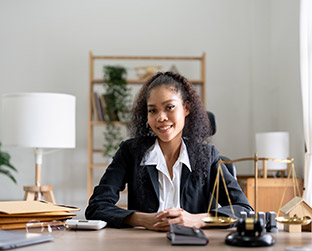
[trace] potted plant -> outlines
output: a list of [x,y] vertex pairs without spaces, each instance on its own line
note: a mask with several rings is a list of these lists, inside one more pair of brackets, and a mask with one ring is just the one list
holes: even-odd
[[12,169],[14,171],[17,171],[15,167],[10,163],[10,158],[11,158],[9,154],[5,152],[1,151],[1,141],[0,144],[0,173],[1,173],[7,176],[15,183],[17,183],[16,180],[11,173]]
[[105,156],[112,157],[119,146],[120,142],[123,138],[121,132],[121,128],[120,124],[127,124],[127,114],[129,114],[130,94],[130,90],[127,84],[126,77],[127,72],[125,68],[121,66],[104,66],[104,81],[106,92],[104,95],[106,105],[104,108],[104,113],[107,115],[105,120],[107,124],[106,129],[104,132],[104,150],[103,155]]

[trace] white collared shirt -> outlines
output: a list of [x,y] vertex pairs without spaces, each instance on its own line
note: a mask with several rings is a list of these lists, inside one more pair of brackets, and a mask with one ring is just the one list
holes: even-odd
[[179,156],[172,169],[173,171],[173,178],[171,179],[166,163],[166,161],[158,142],[156,138],[155,144],[148,150],[141,163],[141,165],[156,165],[156,169],[158,170],[159,194],[159,205],[158,212],[173,207],[180,208],[180,185],[182,170],[182,164],[185,164],[191,172],[191,168],[188,154],[185,143],[182,138],[182,142]]

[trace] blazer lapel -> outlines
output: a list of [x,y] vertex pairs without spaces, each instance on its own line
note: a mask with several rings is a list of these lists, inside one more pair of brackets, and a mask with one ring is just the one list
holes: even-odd
[[[181,179],[180,184],[180,203],[182,208],[184,206],[184,202],[183,200],[184,196],[182,196],[184,193],[185,188],[187,184],[188,184],[190,179],[191,173],[187,166],[183,164],[182,169]],[[189,159],[191,167],[194,167],[196,164],[196,157],[188,151]],[[188,149],[188,143],[187,139],[184,139],[184,141]]]
[[183,164],[182,169],[182,171],[180,183],[180,202],[182,207],[184,204],[184,202],[182,200],[183,196],[181,195],[184,193],[184,189],[189,180],[189,179],[191,175],[190,175],[191,173],[187,166]]
[[156,165],[148,165],[144,167],[146,168],[150,178],[153,185],[154,190],[158,198],[159,198],[159,191],[158,176],[158,172],[155,166]]

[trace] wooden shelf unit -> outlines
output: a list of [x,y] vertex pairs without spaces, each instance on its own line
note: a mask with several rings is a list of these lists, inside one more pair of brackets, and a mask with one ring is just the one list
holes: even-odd
[[[103,79],[95,78],[94,75],[94,65],[95,61],[100,60],[116,60],[118,64],[122,61],[129,61],[133,60],[142,61],[147,61],[149,60],[157,62],[160,61],[196,61],[200,63],[200,79],[188,79],[195,85],[199,85],[201,89],[200,94],[202,101],[205,107],[205,99],[206,101],[205,92],[205,52],[199,57],[179,57],[163,56],[165,57],[157,56],[99,56],[93,55],[91,51],[89,54],[89,95],[88,136],[88,156],[87,179],[87,191],[88,199],[91,195],[93,190],[93,168],[107,168],[108,164],[103,163],[103,164],[94,163],[94,153],[100,153],[104,150],[94,148],[94,126],[104,126],[107,124],[103,121],[94,121],[92,111],[92,97],[94,90],[94,85],[105,84]],[[136,79],[128,79],[126,83],[133,85],[141,85],[146,82],[146,80]],[[116,124],[122,124],[119,122],[114,122]]]

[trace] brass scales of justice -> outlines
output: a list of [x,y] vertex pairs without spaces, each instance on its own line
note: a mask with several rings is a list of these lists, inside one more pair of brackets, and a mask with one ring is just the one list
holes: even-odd
[[[221,163],[226,164],[243,161],[254,161],[254,187],[255,209],[255,216],[257,220],[258,207],[257,203],[258,193],[258,161],[263,161],[263,170],[266,170],[266,161],[273,161],[282,163],[286,163],[288,166],[288,172],[287,179],[290,179],[292,175],[292,181],[294,192],[294,198],[297,193],[300,198],[301,196],[297,179],[294,166],[294,159],[279,159],[273,158],[259,157],[255,152],[254,157],[242,158],[228,161],[220,160],[219,161],[216,178],[214,184],[211,198],[209,204],[207,212],[207,217],[204,217],[202,220],[209,225],[218,226],[225,226],[230,225],[236,222],[237,220],[235,216],[233,208],[221,167]],[[221,176],[224,187],[226,194],[233,216],[234,217],[230,217],[218,216],[218,208],[219,190],[220,176]],[[311,219],[307,216],[300,217],[296,215],[294,217],[284,216],[279,216],[281,207],[285,196],[286,190],[285,186],[277,214],[276,221],[283,224],[290,224],[305,225],[310,223]],[[216,200],[215,216],[209,216],[209,212],[211,208],[214,194],[216,194]]]

